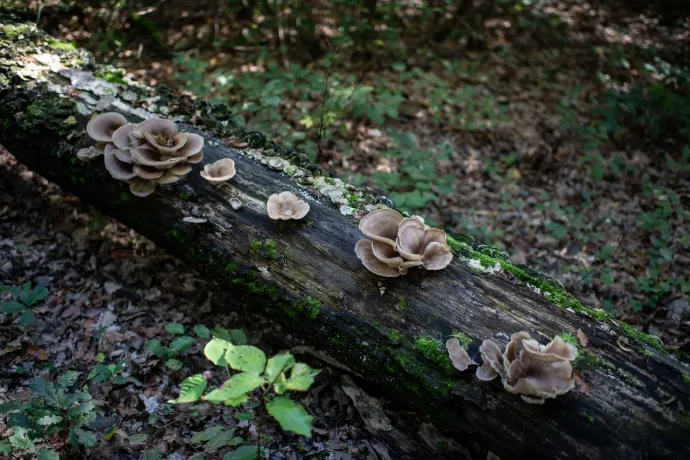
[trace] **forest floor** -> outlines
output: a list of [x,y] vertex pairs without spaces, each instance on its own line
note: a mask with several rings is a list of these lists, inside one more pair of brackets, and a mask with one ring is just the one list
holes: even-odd
[[[312,439],[285,432],[274,422],[261,422],[262,444],[269,449],[271,460],[309,458],[390,460],[389,448],[366,428],[387,418],[408,439],[433,449],[440,439],[423,417],[370,396],[347,374],[327,364],[272,322],[249,311],[226,311],[231,298],[154,245],[149,240],[89,207],[18,163],[7,151],[0,151],[0,284],[21,285],[28,280],[49,290],[48,299],[32,309],[36,319],[26,326],[4,322],[0,327],[0,401],[32,399],[28,383],[33,376],[79,371],[78,387],[87,386],[100,414],[90,427],[99,434],[99,446],[90,451],[90,458],[106,459],[160,458],[183,460],[200,453],[211,459],[242,446],[256,444],[257,420],[249,413],[205,403],[175,407],[167,402],[178,398],[180,381],[193,374],[226,372],[204,358],[203,349],[206,341],[191,332],[197,324],[243,331],[249,344],[258,346],[270,357],[272,352],[291,351],[298,360],[322,370],[314,387],[297,397],[314,418]],[[173,338],[164,327],[170,322],[184,325],[186,334],[196,339],[190,348],[174,356],[182,365],[175,370],[147,348],[147,340],[158,339],[166,347]],[[228,436],[205,444],[193,435],[220,426]],[[66,445],[51,443],[63,460],[82,457]],[[0,417],[0,433],[6,431]]]
[[[166,84],[208,100],[229,103],[239,122],[272,135],[282,146],[293,146],[342,176],[393,198],[406,209],[426,216],[449,231],[470,234],[479,242],[507,250],[512,260],[562,280],[587,306],[604,309],[650,334],[658,335],[669,349],[690,347],[690,213],[690,166],[688,93],[687,25],[675,28],[611,2],[543,2],[544,8],[524,20],[501,20],[487,25],[487,46],[482,50],[458,52],[455,44],[403,49],[393,58],[387,50],[377,48],[365,63],[344,47],[325,60],[307,64],[271,49],[269,58],[250,47],[209,46],[204,31],[213,25],[202,14],[177,17],[202,18],[202,27],[158,26],[174,54],[148,55],[150,39],[128,40],[115,55],[103,25],[108,19],[95,8],[80,21],[46,20],[54,35],[73,40],[127,70],[126,76],[113,69],[112,77]],[[80,370],[82,382],[104,353],[111,360],[126,360],[129,385],[92,385],[94,395],[109,415],[98,419],[104,430],[117,421],[117,430],[101,458],[129,458],[134,452],[155,448],[183,459],[204,448],[189,442],[191,432],[202,429],[200,420],[222,423],[245,442],[255,435],[256,421],[169,411],[176,380],[204,368],[200,340],[183,356],[183,370],[174,372],[145,350],[146,339],[169,340],[163,325],[176,321],[190,328],[212,316],[216,326],[243,329],[251,342],[270,352],[283,348],[280,329],[248,312],[223,313],[224,296],[144,238],[83,205],[4,155],[0,156],[0,280],[7,285],[33,281],[51,291],[30,330],[0,325],[0,369],[12,369],[7,392],[23,384],[23,375],[39,370]],[[316,418],[315,437],[309,440],[267,428],[276,458],[386,458],[385,447],[365,429],[364,417],[341,389],[350,384],[341,372],[307,356],[310,366],[324,369],[315,388],[301,399]],[[389,415],[411,437],[434,446],[436,441],[404,421],[415,414],[401,414],[383,403]],[[320,147],[317,142],[322,111],[327,122]],[[19,342],[31,342],[29,355],[19,354]],[[126,437],[146,433],[155,444],[140,436],[134,446]],[[328,98],[321,111],[326,81]]]

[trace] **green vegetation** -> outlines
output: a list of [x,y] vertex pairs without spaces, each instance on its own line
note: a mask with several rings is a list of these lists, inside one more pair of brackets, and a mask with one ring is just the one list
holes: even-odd
[[[178,323],[168,323],[165,327],[170,339],[168,345],[164,346],[159,339],[148,339],[145,345],[146,350],[160,359],[165,361],[166,367],[173,371],[177,371],[181,369],[183,364],[177,357],[194,345],[195,339],[189,335],[184,335],[185,331],[184,326]],[[195,333],[199,334],[199,330],[195,329]]]
[[433,362],[446,372],[451,373],[453,368],[448,353],[444,348],[440,340],[431,337],[421,336],[417,336],[415,339],[414,348],[427,359]]
[[31,457],[36,454],[38,459],[52,460],[61,458],[57,452],[45,446],[52,444],[47,442],[48,437],[58,436],[62,442],[67,442],[74,448],[91,448],[97,446],[97,438],[95,433],[84,427],[96,419],[95,405],[89,392],[74,390],[80,374],[74,371],[69,371],[57,377],[55,383],[36,376],[30,381],[31,399],[25,402],[15,401],[0,404],[0,413],[7,414],[7,423],[13,433],[8,437],[0,440],[0,454],[8,455],[12,454]]
[[[282,429],[311,437],[311,417],[303,406],[297,404],[285,394],[289,391],[307,391],[320,371],[310,368],[307,364],[296,362],[291,353],[280,353],[267,360],[262,350],[252,346],[234,344],[228,340],[214,336],[205,346],[204,353],[207,359],[217,366],[224,367],[229,378],[220,386],[204,394],[207,384],[202,373],[187,378],[181,383],[180,397],[171,403],[192,403],[201,399],[211,403],[234,407],[246,402],[250,401],[256,409],[256,413],[243,413],[240,417],[263,417],[266,413],[277,420]],[[199,437],[198,442],[215,440],[219,435],[222,442],[215,441],[210,445],[232,445],[232,433],[221,431],[215,430]],[[211,446],[207,443],[205,449]]]
[[268,239],[263,241],[252,241],[251,245],[251,249],[252,254],[257,255],[269,260],[274,260],[278,258],[279,254],[277,250],[276,244],[274,240]]
[[27,282],[21,286],[11,285],[0,285],[0,293],[5,292],[9,292],[11,296],[11,300],[0,303],[0,312],[7,316],[10,320],[15,319],[19,325],[25,326],[31,323],[35,317],[34,313],[30,308],[46,298],[48,294],[47,288],[41,286],[37,286],[31,289],[31,282]]

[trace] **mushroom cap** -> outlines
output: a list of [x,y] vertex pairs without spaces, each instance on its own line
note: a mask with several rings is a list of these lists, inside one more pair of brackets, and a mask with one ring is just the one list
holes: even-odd
[[103,154],[104,154],[105,149],[108,144],[100,142],[99,141],[96,145],[81,149],[77,152],[77,156],[80,160],[85,161],[89,161]]
[[186,140],[182,148],[180,148],[177,152],[173,153],[173,156],[179,156],[187,158],[198,154],[201,152],[204,145],[204,139],[199,135],[192,133],[182,133],[180,134],[186,138]]
[[177,157],[161,156],[158,151],[146,148],[131,148],[130,152],[135,163],[142,165],[149,166],[159,169],[167,169],[171,168],[178,163],[185,161],[185,157]]
[[355,244],[355,252],[357,256],[362,262],[362,263],[370,272],[383,277],[398,277],[401,273],[398,268],[393,267],[383,262],[376,257],[373,250],[373,240],[361,239]]
[[181,163],[172,167],[169,171],[173,174],[179,176],[183,176],[187,174],[192,171],[192,167],[189,164],[185,163]]
[[360,231],[370,238],[377,241],[388,244],[394,248],[396,245],[395,241],[398,235],[398,224],[403,220],[403,216],[399,212],[389,208],[383,208],[371,212],[362,218],[359,224]]
[[547,345],[541,345],[535,340],[531,339],[529,334],[523,331],[513,335],[503,355],[507,373],[503,381],[505,389],[512,393],[521,395],[526,402],[537,404],[542,404],[545,399],[553,398],[566,393],[575,387],[571,362],[577,355],[577,350],[574,346],[563,341],[561,337],[557,336]]
[[267,211],[270,218],[274,220],[298,220],[303,218],[309,212],[310,208],[309,204],[299,198],[291,192],[285,191],[278,194],[274,194],[270,196],[267,202]]
[[137,178],[130,184],[130,192],[134,195],[140,197],[145,197],[153,193],[156,187],[156,183],[152,180],[148,180]]
[[132,132],[137,126],[137,124],[131,123],[126,123],[113,132],[112,137],[112,141],[118,149],[129,149],[132,144],[131,138],[130,136]]
[[133,179],[138,176],[133,170],[133,165],[123,162],[116,157],[114,150],[110,150],[104,152],[104,163],[106,168],[112,177],[118,180],[126,181],[127,180]]
[[203,151],[201,151],[198,153],[193,155],[186,158],[187,162],[193,164],[199,163],[203,158]]
[[213,184],[215,184],[227,181],[234,177],[236,173],[235,164],[233,160],[228,158],[225,158],[218,160],[212,164],[208,164],[204,165],[204,169],[200,172],[201,177]]
[[470,365],[476,365],[477,363],[472,360],[469,356],[465,349],[461,346],[457,338],[452,338],[446,341],[446,345],[449,355],[454,367],[459,370],[462,371],[466,370]]
[[165,185],[174,183],[182,179],[184,177],[175,174],[169,170],[167,170],[163,175],[156,179],[154,180],[158,184]]
[[400,268],[405,261],[395,250],[393,247],[385,243],[378,241],[372,240],[372,248],[374,256],[379,260],[384,263],[392,267],[396,268]]
[[483,365],[477,369],[476,374],[477,378],[483,381],[490,381],[499,376],[504,377],[506,373],[503,362],[503,357],[499,346],[493,341],[489,339],[485,339],[479,349],[483,361]]
[[443,269],[449,265],[453,258],[453,255],[450,249],[445,245],[434,241],[428,244],[424,250],[422,259],[423,263],[423,267],[427,270],[439,270]]
[[98,142],[112,142],[113,133],[119,128],[127,123],[126,118],[121,114],[114,112],[107,112],[94,117],[87,123],[87,132],[90,137]]
[[156,179],[162,176],[164,172],[163,170],[159,170],[152,167],[140,165],[134,165],[133,170],[137,175],[140,178],[149,180]]
[[168,138],[175,137],[178,133],[174,123],[172,120],[152,118],[153,119],[148,119],[138,124],[132,132],[133,136],[140,139],[144,139],[146,133],[156,136],[161,135]]
[[[450,254],[450,250],[447,246],[446,235],[443,230],[427,227],[420,223],[416,219],[410,218],[404,220],[401,224],[396,243],[396,248],[401,255],[409,260],[422,260],[426,249],[431,243],[437,243],[447,248]],[[445,268],[452,258],[452,253],[447,263],[440,268]]]

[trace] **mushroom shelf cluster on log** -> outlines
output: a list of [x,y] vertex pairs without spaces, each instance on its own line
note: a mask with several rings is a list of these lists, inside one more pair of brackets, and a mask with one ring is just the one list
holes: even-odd
[[107,112],[93,117],[87,125],[87,134],[98,143],[94,146],[79,150],[76,155],[81,159],[89,161],[103,153],[105,166],[113,178],[128,183],[132,194],[142,197],[148,196],[154,192],[157,184],[170,184],[178,181],[192,170],[191,164],[199,163],[203,157],[202,149],[204,144],[203,138],[195,133],[179,133],[173,121],[161,119],[149,119],[136,124],[127,122],[124,116],[115,112]]

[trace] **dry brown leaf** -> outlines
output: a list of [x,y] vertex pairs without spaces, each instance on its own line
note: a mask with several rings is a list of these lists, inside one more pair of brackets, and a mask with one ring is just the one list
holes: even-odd
[[40,361],[45,361],[49,359],[48,353],[44,350],[34,345],[30,345],[30,346],[28,350],[28,354]]
[[574,380],[575,386],[578,391],[587,395],[591,394],[590,393],[590,386],[586,383],[585,378],[583,374],[577,370],[573,369],[572,377]]
[[577,332],[577,337],[579,342],[582,347],[587,347],[588,340],[587,337],[581,329],[578,329]]

